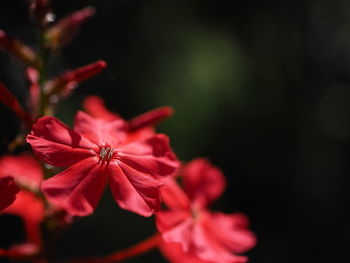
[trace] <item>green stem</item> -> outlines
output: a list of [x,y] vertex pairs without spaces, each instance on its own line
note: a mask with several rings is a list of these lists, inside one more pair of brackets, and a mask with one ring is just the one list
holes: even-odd
[[44,91],[44,86],[47,79],[47,71],[48,65],[49,51],[46,47],[45,40],[45,33],[42,29],[39,34],[40,56],[41,64],[39,70],[39,75],[40,95],[40,106],[39,117],[46,115],[47,107],[47,99],[46,95]]

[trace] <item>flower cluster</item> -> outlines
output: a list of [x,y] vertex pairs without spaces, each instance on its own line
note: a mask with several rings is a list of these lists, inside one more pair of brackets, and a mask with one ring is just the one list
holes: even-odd
[[199,263],[241,263],[247,261],[247,257],[240,255],[255,246],[256,240],[254,234],[250,231],[247,217],[240,213],[228,214],[212,211],[208,208],[224,191],[226,182],[221,170],[210,163],[207,159],[199,158],[187,163],[182,163],[172,150],[168,136],[155,132],[157,124],[172,115],[173,111],[170,107],[160,107],[140,115],[128,121],[106,108],[102,99],[97,96],[88,96],[83,103],[83,110],[75,114],[74,127],[70,128],[54,116],[56,107],[61,100],[68,97],[77,85],[99,73],[107,64],[103,61],[98,61],[92,64],[58,74],[50,79],[47,75],[47,66],[50,52],[55,52],[68,44],[84,22],[94,14],[94,9],[89,7],[76,12],[54,23],[54,17],[49,4],[49,0],[32,0],[29,8],[31,18],[41,33],[39,52],[34,51],[19,40],[9,36],[0,29],[0,47],[16,57],[27,66],[27,76],[29,84],[27,104],[24,108],[17,99],[4,85],[0,83],[0,102],[12,110],[22,120],[22,129],[14,141],[8,145],[10,151],[27,142],[27,150],[18,155],[5,155],[0,158],[0,213],[19,216],[23,221],[27,237],[24,243],[15,245],[7,249],[0,249],[0,255],[15,259],[29,259],[35,261],[48,262],[44,252],[45,240],[42,234],[42,227],[46,227],[46,232],[53,232],[69,226],[75,217],[87,216],[93,213],[99,202],[106,185],[110,186],[116,204],[121,208],[145,217],[155,215],[158,232],[153,238],[132,248],[98,259],[71,260],[74,262],[116,262],[157,247],[170,262]]

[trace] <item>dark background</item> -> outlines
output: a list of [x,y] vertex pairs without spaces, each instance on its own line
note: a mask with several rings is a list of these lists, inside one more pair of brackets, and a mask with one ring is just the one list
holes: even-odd
[[[350,98],[350,2],[346,0],[318,1],[293,0],[279,1],[163,0],[113,0],[85,1],[53,0],[57,18],[88,5],[96,6],[97,15],[83,27],[80,34],[71,45],[52,58],[52,76],[66,68],[75,68],[102,58],[108,62],[109,68],[97,77],[83,84],[59,109],[59,117],[69,124],[85,95],[98,94],[104,98],[109,108],[128,118],[158,106],[169,105],[175,109],[176,114],[160,126],[159,131],[169,134],[174,149],[180,159],[187,161],[199,156],[206,156],[223,170],[228,179],[227,192],[213,207],[228,212],[245,212],[251,218],[251,226],[258,238],[258,246],[248,253],[251,263],[350,262],[347,250],[350,243],[348,219],[346,215],[348,186],[346,182],[349,172]],[[56,245],[56,256],[62,258],[85,255],[102,255],[132,244],[154,232],[154,219],[145,219],[120,209],[113,203],[107,190],[94,215],[77,220],[71,229],[63,233]],[[35,33],[27,15],[27,0],[1,1],[0,14],[0,28],[35,47]],[[26,83],[21,65],[0,50],[0,79],[24,102],[26,95]],[[1,106],[1,150],[5,153],[6,144],[18,129],[18,121],[10,111]],[[21,237],[21,230],[12,218],[3,215],[0,219],[0,238],[9,240],[8,225],[17,225],[10,239]],[[129,262],[165,262],[156,251]]]

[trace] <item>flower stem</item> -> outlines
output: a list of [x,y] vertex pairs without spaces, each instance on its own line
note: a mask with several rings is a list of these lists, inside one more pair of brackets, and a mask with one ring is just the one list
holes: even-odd
[[46,115],[47,104],[47,100],[46,95],[44,91],[44,87],[47,77],[47,73],[48,61],[49,53],[47,48],[45,44],[45,32],[46,31],[42,30],[39,33],[40,56],[41,64],[39,70],[39,75],[40,95],[40,106],[39,117]]
[[80,259],[72,260],[68,263],[115,263],[124,261],[124,260],[132,258],[156,248],[161,240],[161,237],[159,233],[156,234],[137,244],[130,247],[111,254],[100,258],[88,259]]

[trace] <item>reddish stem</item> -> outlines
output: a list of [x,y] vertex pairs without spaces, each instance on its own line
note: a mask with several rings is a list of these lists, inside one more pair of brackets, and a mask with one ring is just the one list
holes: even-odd
[[106,256],[100,258],[88,259],[81,259],[71,260],[70,263],[112,263],[121,262],[127,259],[129,259],[135,257],[139,255],[147,252],[157,247],[161,239],[161,237],[159,233],[156,234],[137,244],[128,248],[119,251]]

